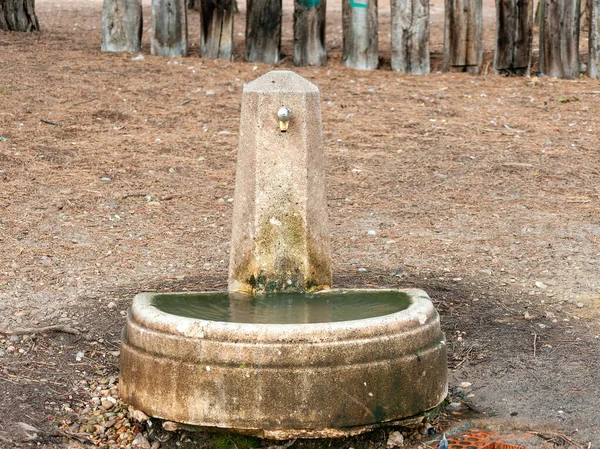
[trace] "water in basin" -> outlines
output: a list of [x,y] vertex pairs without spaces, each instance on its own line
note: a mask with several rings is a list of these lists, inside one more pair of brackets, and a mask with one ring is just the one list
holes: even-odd
[[193,294],[156,294],[153,305],[161,311],[171,314],[190,318],[223,322],[276,324],[320,323],[357,320],[392,314],[406,309],[410,304],[410,298],[406,293],[391,290],[373,291],[340,291],[312,293],[271,293],[253,296],[240,293],[230,293],[226,292]]

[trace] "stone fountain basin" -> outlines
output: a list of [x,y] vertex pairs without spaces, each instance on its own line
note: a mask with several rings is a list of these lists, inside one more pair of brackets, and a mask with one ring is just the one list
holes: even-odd
[[[263,324],[215,321],[183,317],[164,312],[153,305],[161,293],[143,293],[136,296],[129,312],[122,342],[120,393],[125,401],[151,416],[196,426],[227,429],[235,432],[273,439],[339,437],[355,434],[417,415],[439,405],[447,395],[447,372],[445,338],[440,329],[439,316],[426,293],[416,289],[402,289],[410,300],[406,309],[390,314],[357,320],[293,324]],[[367,295],[383,290],[347,290]],[[178,293],[177,295],[198,295],[198,293]]]

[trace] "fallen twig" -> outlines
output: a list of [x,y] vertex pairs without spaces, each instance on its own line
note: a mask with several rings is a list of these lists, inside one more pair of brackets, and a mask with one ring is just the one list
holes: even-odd
[[537,335],[538,334],[534,333],[533,348],[533,355],[534,359],[536,357],[537,347],[536,348],[537,340]]
[[74,335],[78,335],[81,333],[78,329],[74,328],[64,325],[53,325],[39,328],[24,328],[9,330],[0,330],[0,334],[9,335],[13,335],[36,334],[52,332],[61,332],[70,334]]
[[549,433],[535,432],[530,432],[530,433],[539,437],[547,441],[558,444],[563,445],[567,443],[572,446],[579,449],[583,449],[585,446],[577,442],[564,434],[560,433],[553,433],[547,434]]
[[191,99],[187,99],[183,101],[178,105],[181,106],[185,105],[192,101]]
[[121,197],[123,199],[125,199],[133,197],[145,197],[149,194],[141,192],[139,193],[134,193],[126,194]]
[[94,98],[86,100],[72,104],[72,106],[76,106],[87,103],[97,100],[99,98],[95,97],[97,98]]
[[89,438],[90,434],[84,433],[75,433],[69,432],[62,430],[56,429],[50,433],[50,436],[57,437],[62,437],[73,440],[77,441],[83,444],[93,444]]
[[61,126],[58,123],[51,121],[43,119],[40,119],[41,122],[47,124],[55,126]]

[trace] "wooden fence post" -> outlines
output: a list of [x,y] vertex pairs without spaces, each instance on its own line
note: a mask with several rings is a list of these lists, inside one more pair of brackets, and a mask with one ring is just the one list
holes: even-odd
[[295,0],[294,5],[294,64],[297,66],[306,66],[310,65],[319,66],[323,66],[327,64],[327,59],[325,35],[326,27],[326,0]]
[[429,37],[430,18],[429,11],[429,0],[391,0],[391,62],[392,70],[403,73],[416,74],[426,74],[430,72]]
[[542,20],[540,30],[540,72],[550,77],[569,78],[577,78],[580,72],[579,59],[579,38],[580,0],[543,0],[542,7]]
[[378,65],[378,34],[377,11],[377,0],[343,0],[342,11],[343,33],[343,56],[346,66],[362,70],[367,70],[376,69]]
[[590,4],[589,9],[589,52],[588,71],[588,75],[593,78],[600,78],[600,0],[589,0]]
[[282,0],[247,0],[246,25],[246,60],[253,62],[261,62],[269,64],[277,64],[280,60]]
[[496,74],[506,74],[529,75],[531,64],[534,13],[534,0],[496,0],[497,23],[496,28],[496,42],[494,58],[494,70]]
[[101,50],[107,52],[127,52],[134,53],[139,52],[141,48],[142,26],[142,9],[141,0],[104,0],[102,16],[102,39]]
[[170,57],[187,56],[188,47],[187,24],[187,10],[185,0],[152,0],[152,26],[151,55]]
[[200,52],[202,58],[232,60],[233,51],[234,2],[235,0],[202,0],[200,10],[201,43]]
[[473,74],[481,73],[482,59],[482,30],[483,26],[482,13],[482,0],[446,0],[445,5],[444,69],[446,71],[467,72]]

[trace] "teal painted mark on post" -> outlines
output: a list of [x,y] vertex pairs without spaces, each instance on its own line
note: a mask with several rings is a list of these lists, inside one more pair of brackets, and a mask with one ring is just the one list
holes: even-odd
[[322,2],[319,0],[300,0],[302,5],[307,8],[311,8],[319,5]]
[[368,0],[350,0],[350,6],[353,8],[368,8]]

